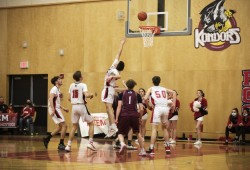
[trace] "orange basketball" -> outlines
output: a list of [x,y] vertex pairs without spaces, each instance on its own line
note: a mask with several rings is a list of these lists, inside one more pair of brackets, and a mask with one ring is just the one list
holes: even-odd
[[147,18],[147,13],[143,11],[142,11],[138,13],[138,19],[141,21],[145,21]]

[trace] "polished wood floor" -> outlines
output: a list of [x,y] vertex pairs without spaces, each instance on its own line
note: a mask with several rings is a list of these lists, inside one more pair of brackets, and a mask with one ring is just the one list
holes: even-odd
[[[227,169],[242,170],[250,169],[250,145],[239,146],[233,145],[224,146],[223,144],[215,143],[209,143],[203,142],[202,147],[196,147],[191,143],[178,141],[176,145],[171,146],[171,155],[166,155],[164,151],[163,141],[157,141],[156,147],[155,156],[148,156],[144,157],[138,156],[138,151],[127,151],[126,155],[121,156],[118,154],[118,150],[114,150],[112,146],[113,141],[104,139],[96,139],[95,144],[99,150],[96,153],[86,149],[87,139],[77,137],[72,146],[72,152],[68,153],[63,151],[58,151],[57,148],[59,137],[52,138],[48,148],[46,150],[41,139],[45,136],[8,136],[0,136],[0,170],[10,169],[23,170],[29,169],[46,170],[59,169],[68,170],[81,169],[89,169],[93,170],[98,169],[111,170],[115,169],[130,170],[157,170],[162,169],[166,170],[185,169],[213,169],[225,170]],[[149,147],[149,141],[146,141],[145,146]]]

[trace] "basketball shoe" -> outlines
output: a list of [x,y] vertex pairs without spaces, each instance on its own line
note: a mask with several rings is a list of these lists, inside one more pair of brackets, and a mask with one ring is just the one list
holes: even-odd
[[93,151],[97,151],[97,150],[93,144],[93,142],[89,142],[87,146],[87,148]]
[[127,146],[128,145],[122,145],[120,151],[119,149],[119,154],[122,155],[126,152]]
[[127,145],[127,149],[130,150],[137,150],[138,148],[132,145]]
[[155,154],[154,149],[153,147],[153,149],[149,148],[150,149],[146,151],[147,154],[154,155]]
[[144,149],[141,149],[141,150],[138,155],[141,156],[146,156],[146,153]]
[[197,140],[194,144],[195,145],[201,145],[202,144],[201,140]]
[[165,148],[166,154],[171,154],[170,145],[166,145]]
[[118,128],[117,127],[113,128],[115,127],[111,127],[108,132],[108,133],[105,137],[105,138],[109,138],[116,134],[118,132]]
[[60,143],[58,146],[58,150],[65,150],[65,146],[66,148],[65,144]]
[[48,146],[50,139],[46,138],[43,138],[44,145],[47,150]]

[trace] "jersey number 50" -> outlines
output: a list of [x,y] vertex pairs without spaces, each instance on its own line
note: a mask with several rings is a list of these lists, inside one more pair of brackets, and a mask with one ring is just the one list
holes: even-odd
[[166,91],[155,91],[155,94],[156,98],[166,98]]

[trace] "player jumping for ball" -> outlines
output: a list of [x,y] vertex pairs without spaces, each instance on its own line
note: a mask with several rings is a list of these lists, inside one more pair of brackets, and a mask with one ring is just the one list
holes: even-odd
[[120,47],[118,52],[113,63],[109,69],[108,70],[105,76],[104,87],[104,88],[102,91],[102,102],[104,102],[107,112],[109,119],[109,128],[108,133],[106,136],[106,137],[110,137],[114,135],[118,130],[116,124],[115,125],[114,112],[112,106],[114,99],[115,91],[119,89],[117,88],[116,87],[116,80],[121,78],[120,73],[124,69],[125,65],[123,61],[119,61],[123,49],[124,43],[125,45],[126,40],[124,37],[121,41]]

